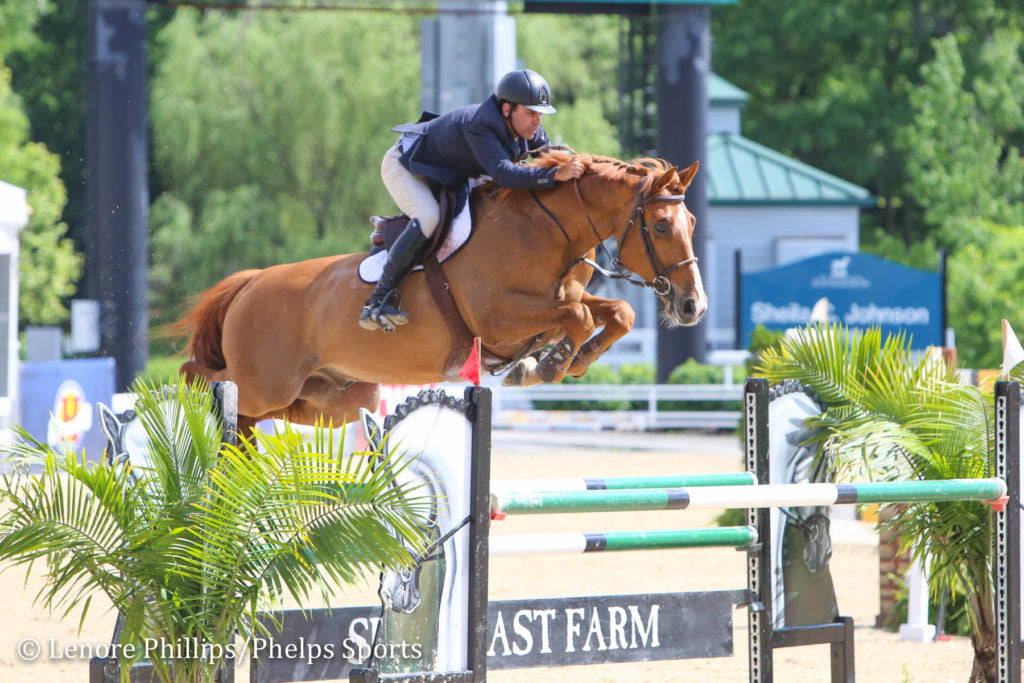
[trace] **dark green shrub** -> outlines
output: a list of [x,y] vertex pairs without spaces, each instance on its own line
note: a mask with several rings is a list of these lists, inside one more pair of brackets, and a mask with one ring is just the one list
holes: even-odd
[[[536,400],[532,402],[535,410],[568,410],[583,411],[587,410],[608,411],[618,411],[630,409],[628,401],[614,400],[589,400],[585,401],[571,400]],[[584,376],[579,378],[568,376],[563,380],[562,384],[622,384],[619,373],[611,367],[602,365],[594,365],[589,368]]]
[[[723,384],[724,370],[721,366],[702,364],[691,358],[673,370],[668,379],[668,384]],[[710,401],[659,401],[659,410],[682,411],[705,411],[728,410],[741,410],[741,401]],[[734,381],[742,381],[742,377],[738,378],[734,374]]]
[[755,328],[751,335],[751,342],[747,349],[751,354],[746,363],[747,375],[753,374],[753,369],[759,361],[762,353],[769,348],[780,348],[784,332],[775,330],[769,330],[763,324],[758,324]]

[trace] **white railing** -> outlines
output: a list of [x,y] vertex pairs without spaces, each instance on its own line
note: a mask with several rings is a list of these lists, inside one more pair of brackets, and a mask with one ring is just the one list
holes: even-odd
[[[741,384],[665,385],[646,385],[558,384],[554,385],[538,385],[527,388],[508,388],[494,387],[493,410],[493,425],[498,428],[620,429],[642,430],[694,428],[731,429],[737,427],[742,414],[741,410],[658,410],[658,403],[666,401],[740,401],[744,391]],[[642,402],[645,408],[638,410],[540,410],[535,407],[535,401],[619,401]]]

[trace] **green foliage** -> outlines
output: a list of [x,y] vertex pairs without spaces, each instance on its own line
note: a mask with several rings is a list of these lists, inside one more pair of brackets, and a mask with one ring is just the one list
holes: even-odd
[[[89,462],[75,453],[59,455],[26,434],[12,448],[17,465],[14,475],[4,475],[0,491],[9,504],[0,522],[0,560],[23,566],[45,582],[38,598],[44,606],[68,613],[79,608],[84,621],[93,592],[105,594],[126,619],[121,642],[138,648],[123,664],[147,653],[161,680],[210,681],[221,658],[174,659],[144,644],[151,638],[170,647],[186,641],[224,647],[239,634],[244,638],[267,635],[256,616],[287,594],[303,604],[317,590],[326,598],[331,587],[353,583],[380,562],[391,568],[410,566],[413,552],[422,552],[427,538],[421,522],[432,501],[393,484],[388,468],[372,469],[373,457],[343,457],[330,432],[318,429],[311,444],[290,429],[237,447],[221,444],[221,428],[211,417],[212,395],[206,388],[178,383],[169,395],[148,384],[135,384],[139,399],[136,408],[148,437],[152,467],[138,468]],[[29,475],[28,465],[43,469],[40,475]],[[169,409],[165,396],[175,397]]]
[[[878,328],[871,328],[858,336],[844,327],[818,325],[784,341],[780,350],[766,349],[756,373],[774,383],[793,378],[815,390],[828,406],[822,417],[810,420],[810,426],[823,428],[818,437],[822,456],[842,479],[848,476],[884,480],[972,478],[992,475],[994,450],[990,410],[991,399],[977,387],[961,384],[950,367],[926,357],[913,362],[905,336],[882,338]],[[903,548],[931,558],[930,590],[936,596],[948,590],[951,596],[964,595],[970,607],[977,661],[992,641],[993,613],[990,556],[993,534],[991,510],[976,501],[911,504],[890,523],[898,533]]]
[[746,361],[744,365],[748,375],[752,373],[753,369],[759,361],[762,354],[766,349],[773,348],[778,349],[784,336],[784,332],[766,328],[763,324],[758,324],[751,333],[751,341],[747,349],[750,353],[750,357]]
[[44,9],[44,3],[39,0],[5,0],[0,6],[0,59],[15,50],[25,47],[33,42],[32,30],[40,14]]
[[645,363],[638,363],[634,364],[624,364],[618,367],[619,381],[623,384],[654,384],[656,377],[655,370],[653,364]]
[[542,73],[553,88],[552,101],[558,113],[545,118],[544,125],[554,143],[568,145],[580,152],[618,157],[621,153],[615,122],[619,105],[615,80],[619,60],[618,41],[619,19],[612,15],[575,16],[537,14],[517,16],[518,54],[524,57],[524,66]]
[[1024,230],[1018,227],[995,226],[977,221],[976,242],[962,246],[948,261],[948,298],[949,320],[957,333],[958,362],[961,366],[975,368],[998,368],[1001,363],[1001,319],[1005,318],[1015,325],[1024,319],[1024,283],[1019,276],[1021,264],[1024,260]]
[[911,123],[902,129],[900,143],[907,153],[908,191],[923,208],[925,221],[938,229],[937,236],[945,247],[957,248],[977,240],[984,221],[1012,225],[1024,225],[1024,165],[1019,146],[1024,140],[1024,65],[1020,32],[999,30],[980,45],[957,40],[952,34],[934,41],[935,58],[921,68],[923,84],[910,95],[914,114]]
[[[942,630],[943,634],[967,637],[971,635],[970,608],[964,595],[960,594],[947,601],[943,617]],[[889,575],[897,584],[895,605],[883,627],[891,631],[897,631],[900,624],[907,623],[909,596],[903,576]],[[929,601],[929,614],[937,618],[941,604],[941,597],[932,596]]]
[[[724,380],[724,367],[702,364],[691,358],[684,363],[673,369],[668,378],[668,384],[722,384]],[[740,401],[659,401],[659,409],[675,411],[679,410],[700,411],[727,410],[740,410]],[[734,381],[742,382],[746,373],[740,369],[734,369]]]
[[[615,368],[600,363],[590,366],[584,376],[578,378],[570,376],[565,377],[562,384],[651,384],[654,380],[654,370],[652,365],[647,364],[625,365]],[[558,401],[538,400],[533,402],[533,408],[539,410],[584,410],[588,411],[599,410],[609,411],[626,410],[639,410],[644,408],[646,404],[621,400],[596,400],[586,401],[570,400]]]
[[155,46],[155,71],[151,84],[154,161],[165,191],[154,203],[151,219],[154,274],[151,298],[156,320],[166,320],[186,298],[235,270],[366,249],[369,215],[395,210],[378,174],[381,157],[396,138],[390,127],[417,117],[419,28],[414,17],[380,13],[203,13],[182,9],[164,27]]
[[10,89],[11,73],[0,60],[0,179],[26,189],[32,213],[29,224],[22,232],[19,268],[19,319],[21,324],[52,325],[64,322],[68,314],[65,302],[75,291],[75,283],[81,271],[82,259],[75,251],[70,240],[65,237],[66,227],[60,220],[66,197],[64,187],[59,178],[59,160],[42,145],[29,139],[29,122],[22,110],[20,100]]
[[7,63],[13,72],[12,87],[21,99],[24,111],[31,123],[31,139],[42,143],[60,159],[60,177],[67,191],[67,201],[62,214],[63,221],[68,225],[68,234],[75,242],[79,250],[85,250],[89,237],[86,224],[87,203],[85,179],[85,135],[87,98],[86,49],[87,34],[86,19],[87,3],[80,0],[29,0],[39,14],[33,29],[25,32],[21,41],[7,56]]
[[180,355],[158,355],[150,354],[147,359],[146,368],[136,376],[135,381],[155,385],[174,384],[178,379],[180,367],[184,361],[184,357]]
[[933,235],[929,235],[908,245],[897,237],[886,232],[880,228],[862,231],[861,251],[912,267],[924,270],[933,271],[937,268],[940,260],[940,250]]
[[[865,218],[869,227],[879,226],[909,244],[921,237],[920,208],[908,188],[907,148],[897,144],[898,132],[914,118],[910,95],[922,84],[921,66],[933,57],[933,39],[950,35],[976,50],[999,27],[1020,27],[1023,17],[1014,4],[988,0],[928,3],[894,3],[887,0],[779,1],[751,0],[716,9],[711,14],[715,71],[750,93],[750,102],[744,112],[745,135],[866,188],[881,198],[882,210]],[[931,138],[927,144],[942,144],[940,139]]]

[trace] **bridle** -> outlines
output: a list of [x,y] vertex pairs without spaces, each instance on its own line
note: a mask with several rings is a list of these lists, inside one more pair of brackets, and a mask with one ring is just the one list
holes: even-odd
[[[612,279],[620,279],[634,285],[651,289],[660,296],[665,297],[671,292],[671,284],[666,276],[678,268],[699,262],[696,256],[680,261],[665,268],[657,255],[645,217],[644,206],[651,203],[660,202],[682,203],[685,198],[684,194],[661,196],[645,197],[644,192],[652,181],[653,177],[639,189],[636,200],[636,205],[631,214],[626,228],[617,239],[617,253],[621,254],[623,246],[633,226],[637,224],[648,260],[655,277],[650,281],[645,280],[628,269],[617,256],[612,256],[604,245],[604,241],[601,237],[588,212],[580,188],[579,179],[574,180],[576,192],[583,213],[594,234],[598,239],[598,245],[608,257],[612,270],[605,268],[585,255],[572,260],[559,279],[560,282],[574,266],[581,262],[589,265],[602,276]],[[558,219],[541,201],[532,189],[531,194],[535,201],[559,228],[569,245],[571,259],[573,246],[567,231]]]

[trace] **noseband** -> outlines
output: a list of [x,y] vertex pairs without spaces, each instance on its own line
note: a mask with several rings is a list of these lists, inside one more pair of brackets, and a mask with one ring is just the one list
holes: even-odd
[[[579,180],[575,179],[575,189],[584,215],[598,240],[598,245],[606,254],[613,270],[606,269],[591,259],[584,256],[574,259],[559,278],[560,281],[575,265],[581,262],[588,264],[598,273],[610,279],[620,279],[634,285],[651,289],[660,296],[667,296],[671,291],[671,285],[667,276],[677,268],[699,262],[696,256],[685,259],[664,269],[656,252],[645,217],[644,205],[656,202],[682,203],[686,195],[676,195],[644,197],[646,186],[641,188],[637,195],[636,206],[631,214],[626,228],[617,240],[617,252],[621,254],[622,248],[634,224],[638,224],[638,228],[650,266],[655,275],[654,279],[650,281],[645,280],[628,269],[617,256],[612,256],[608,251],[586,208],[579,185]],[[571,257],[573,245],[566,229],[554,215],[541,201],[532,189],[531,194],[535,201],[560,229],[569,244]]]

